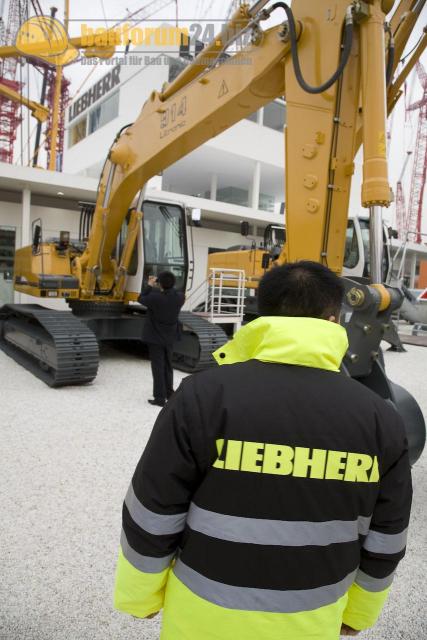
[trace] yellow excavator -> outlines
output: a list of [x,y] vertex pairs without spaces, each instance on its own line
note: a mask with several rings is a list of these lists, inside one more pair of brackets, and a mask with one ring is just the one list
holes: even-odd
[[[99,340],[134,339],[141,335],[145,310],[136,303],[141,287],[149,276],[167,268],[177,273],[179,285],[185,290],[190,265],[185,211],[175,204],[145,201],[145,186],[148,180],[196,148],[278,97],[287,98],[286,152],[286,241],[275,263],[305,259],[319,261],[340,274],[343,268],[350,191],[355,155],[363,143],[364,162],[361,202],[370,212],[370,280],[345,279],[346,297],[342,317],[351,342],[342,369],[394,403],[405,420],[413,462],[420,456],[425,440],[425,425],[420,409],[408,392],[387,380],[379,347],[392,313],[402,303],[401,291],[382,285],[383,224],[381,210],[392,202],[386,154],[386,119],[399,98],[403,83],[427,44],[425,32],[402,68],[397,66],[427,0],[294,0],[291,8],[285,3],[259,0],[252,6],[243,3],[213,42],[172,82],[159,91],[153,91],[135,123],[120,131],[111,147],[101,175],[96,205],[83,208],[81,243],[73,242],[65,231],[59,239],[43,242],[40,226],[36,226],[32,246],[19,250],[16,255],[15,290],[41,298],[62,298],[68,301],[72,312],[53,311],[38,305],[7,305],[0,310],[0,337],[2,349],[53,386],[84,383],[96,377]],[[182,369],[191,371],[211,364],[210,353],[226,339],[221,330],[189,312],[183,313],[184,338],[176,347],[175,360]],[[230,46],[248,32],[251,44],[227,57]],[[279,25],[263,29],[264,22],[281,15]],[[390,23],[385,17],[393,11]]]

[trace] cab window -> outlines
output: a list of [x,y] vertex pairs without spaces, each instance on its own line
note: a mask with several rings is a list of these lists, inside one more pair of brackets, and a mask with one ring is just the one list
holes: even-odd
[[360,257],[358,241],[357,235],[354,222],[349,220],[346,235],[346,240],[344,260],[344,266],[348,269],[352,269],[356,268],[359,262]]

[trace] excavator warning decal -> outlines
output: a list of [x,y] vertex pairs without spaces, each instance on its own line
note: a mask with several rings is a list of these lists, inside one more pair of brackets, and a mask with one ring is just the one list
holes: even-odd
[[219,99],[223,97],[230,92],[224,79],[221,84],[218,96]]
[[420,293],[418,297],[418,301],[427,301],[427,287],[425,290]]

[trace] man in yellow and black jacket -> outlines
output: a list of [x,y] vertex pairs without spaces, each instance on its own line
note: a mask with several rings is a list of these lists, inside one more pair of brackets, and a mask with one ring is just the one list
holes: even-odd
[[357,382],[338,373],[348,345],[345,330],[337,323],[343,292],[340,279],[322,265],[302,262],[274,269],[265,276],[259,288],[259,304],[262,317],[244,327],[216,356],[220,367],[187,378],[160,415],[130,485],[123,508],[123,527],[116,580],[115,607],[136,617],[145,618],[163,609],[162,640],[337,640],[340,634],[352,635],[375,624],[386,599],[397,565],[405,553],[412,489],[404,427],[395,409]]

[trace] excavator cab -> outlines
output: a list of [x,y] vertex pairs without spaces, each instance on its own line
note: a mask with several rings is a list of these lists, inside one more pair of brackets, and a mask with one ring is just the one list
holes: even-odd
[[142,237],[144,261],[143,276],[143,286],[148,285],[148,278],[153,275],[157,276],[164,271],[171,271],[176,277],[176,288],[185,293],[187,284],[189,265],[185,212],[184,208],[174,204],[149,201],[145,201],[143,207],[143,217],[142,222],[143,230]]
[[[136,302],[142,289],[146,287],[150,276],[157,276],[164,271],[170,271],[175,275],[177,291],[187,292],[191,286],[194,264],[192,257],[193,249],[191,242],[191,235],[187,233],[186,209],[180,204],[163,201],[145,200],[142,205],[142,218],[138,226],[136,238],[128,268],[124,294],[125,302]],[[130,211],[122,227],[115,256],[120,263],[130,230]]]

